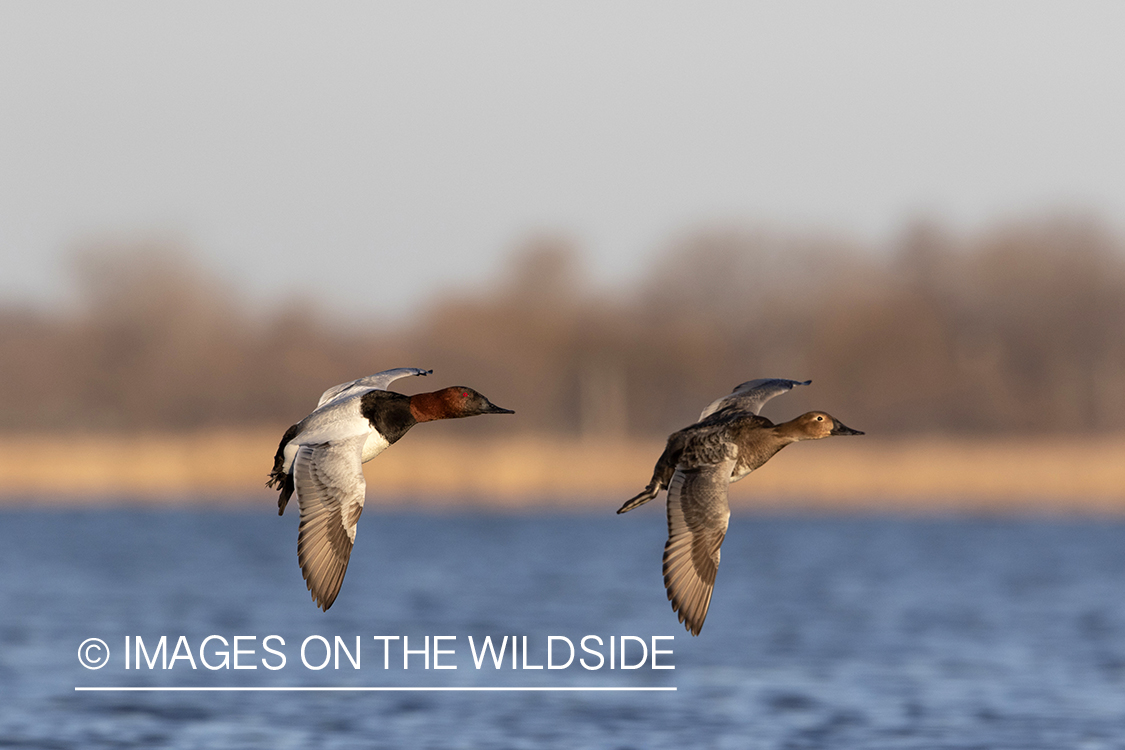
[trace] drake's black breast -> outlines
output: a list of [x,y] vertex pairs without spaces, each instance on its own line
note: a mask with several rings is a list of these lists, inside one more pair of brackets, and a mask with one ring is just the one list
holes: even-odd
[[394,392],[376,390],[365,394],[361,400],[361,413],[390,444],[397,442],[416,422],[410,408],[410,398]]
[[274,466],[270,476],[281,476],[284,463],[284,451],[287,444],[299,433],[301,426],[299,423],[289,427],[281,439],[279,446],[275,454]]

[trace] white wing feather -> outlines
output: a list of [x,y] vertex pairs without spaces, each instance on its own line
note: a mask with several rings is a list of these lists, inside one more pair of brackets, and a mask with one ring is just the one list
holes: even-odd
[[390,383],[398,379],[410,376],[424,376],[429,374],[433,371],[416,368],[395,368],[362,378],[331,387],[323,393],[317,406],[319,408],[330,402],[346,397],[371,390],[385,390]]

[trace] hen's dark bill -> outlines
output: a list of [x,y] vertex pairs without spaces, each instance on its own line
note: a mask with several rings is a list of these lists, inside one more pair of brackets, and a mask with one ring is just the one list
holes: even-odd
[[839,421],[836,421],[834,426],[829,435],[861,435],[866,434],[862,431],[859,431],[848,427]]

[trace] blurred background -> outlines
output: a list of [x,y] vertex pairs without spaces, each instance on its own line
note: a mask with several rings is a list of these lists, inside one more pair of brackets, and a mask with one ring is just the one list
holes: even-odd
[[[617,493],[643,484],[663,438],[737,383],[759,376],[814,380],[765,409],[777,422],[817,407],[868,433],[865,440],[778,457],[781,472],[803,459],[851,479],[793,487],[799,475],[778,474],[770,492],[862,498],[914,495],[1083,496],[1124,505],[1125,333],[1125,70],[1119,48],[1125,13],[1117,4],[847,4],[570,5],[546,9],[515,4],[276,6],[8,3],[0,11],[0,435],[9,497],[258,493],[281,430],[307,414],[325,387],[394,366],[434,368],[431,378],[395,384],[408,392],[469,384],[518,414],[513,420],[471,420],[419,430],[367,474],[397,493],[521,497]],[[465,459],[441,485],[426,465],[426,454]]]
[[[1121,749],[1125,726],[1125,66],[1125,4],[1118,2],[336,2],[77,2],[0,2],[0,602],[0,746],[67,748],[958,748]],[[367,504],[340,598],[326,614],[311,603],[294,554],[299,514],[275,515],[276,493],[263,487],[279,438],[334,384],[402,365],[435,370],[394,385],[407,394],[466,384],[517,414],[422,425],[366,467]],[[659,502],[620,517],[613,512],[646,484],[666,437],[740,382],[763,376],[813,380],[762,410],[777,422],[820,408],[867,434],[792,446],[731,490],[733,513],[705,631],[689,638],[667,605],[660,562],[668,527]],[[382,671],[369,651],[363,671],[124,670],[123,638],[283,633],[293,648],[307,635],[457,634],[463,656],[467,635],[675,635],[675,671]],[[667,693],[75,693],[74,687],[292,686],[677,687]],[[94,673],[75,663],[75,647],[91,636],[111,643],[110,667]]]

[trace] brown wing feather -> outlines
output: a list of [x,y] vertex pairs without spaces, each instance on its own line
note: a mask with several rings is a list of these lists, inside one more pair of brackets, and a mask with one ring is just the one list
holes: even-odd
[[727,493],[735,459],[731,457],[718,463],[677,469],[669,485],[667,509],[669,536],[663,556],[664,581],[672,607],[690,633],[698,635],[706,618],[720,559],[720,548],[728,528],[729,512]]
[[363,507],[365,487],[361,466],[361,454],[365,435],[341,442],[302,446],[295,459],[294,476],[301,517],[298,540],[298,559],[309,590],[315,602],[325,611],[331,606],[339,592],[349,561],[358,519]]

